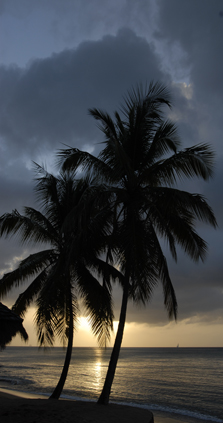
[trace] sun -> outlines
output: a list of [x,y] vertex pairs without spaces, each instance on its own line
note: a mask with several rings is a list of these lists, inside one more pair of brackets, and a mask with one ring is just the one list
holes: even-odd
[[81,318],[80,316],[78,320],[79,322],[79,329],[82,330],[87,331],[85,332],[90,332],[91,328],[88,320],[86,317],[81,316]]

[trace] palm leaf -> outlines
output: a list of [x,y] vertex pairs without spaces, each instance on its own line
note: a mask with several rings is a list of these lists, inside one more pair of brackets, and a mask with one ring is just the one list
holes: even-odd
[[85,266],[81,266],[79,262],[77,271],[79,276],[77,280],[80,293],[83,299],[84,304],[89,320],[93,334],[96,336],[100,345],[106,344],[106,340],[110,340],[110,332],[113,328],[113,318],[112,301],[111,296],[109,292],[105,287],[101,286],[97,279],[87,270]]
[[76,148],[70,148],[65,150],[60,150],[58,154],[58,164],[62,167],[62,171],[75,171],[79,168],[83,171],[88,171],[93,170],[95,175],[99,178],[103,177],[105,180],[111,172],[108,166],[99,159],[87,152],[84,152]]
[[158,161],[144,172],[143,176],[145,181],[151,184],[156,185],[160,184],[171,185],[175,183],[177,179],[190,178],[195,177],[193,176],[204,178],[202,179],[207,180],[212,177],[213,171],[213,160],[214,154],[210,147],[206,144],[201,144],[196,146],[180,151],[167,159]]
[[[33,243],[47,243],[51,241],[51,238],[49,233],[45,227],[41,226],[40,221],[47,223],[44,217],[40,212],[34,211],[34,209],[26,207],[25,210],[26,216],[21,215],[16,209],[11,213],[6,213],[0,217],[0,236],[6,235],[4,236],[6,237],[15,235],[19,236],[20,242],[23,244],[32,242]],[[48,225],[48,229],[52,229],[50,225]]]
[[12,310],[19,315],[19,316],[24,317],[25,313],[30,305],[34,301],[41,289],[43,285],[47,278],[47,272],[45,268],[31,283],[24,292],[20,294],[13,306]]
[[53,250],[45,250],[31,255],[25,259],[21,261],[18,267],[13,271],[6,274],[1,278],[0,283],[0,298],[2,298],[14,287],[18,286],[29,278],[34,276],[45,268],[49,266],[52,261],[55,257]]

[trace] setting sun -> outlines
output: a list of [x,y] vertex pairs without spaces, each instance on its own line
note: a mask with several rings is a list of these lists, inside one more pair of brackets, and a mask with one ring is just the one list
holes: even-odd
[[88,318],[82,316],[78,318],[78,328],[79,330],[83,330],[88,332],[92,331],[91,330],[90,324]]

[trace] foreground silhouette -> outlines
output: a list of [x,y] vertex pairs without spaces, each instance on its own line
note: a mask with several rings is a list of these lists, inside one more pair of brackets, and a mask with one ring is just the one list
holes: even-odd
[[0,302],[0,349],[4,349],[5,348],[7,344],[9,344],[14,336],[19,333],[21,337],[22,340],[26,342],[28,339],[28,335],[22,323],[23,319],[21,318],[13,312],[6,306]]
[[75,179],[74,175],[64,171],[57,177],[50,174],[41,167],[36,165],[37,176],[35,189],[42,212],[26,206],[24,216],[15,210],[11,213],[5,213],[0,219],[0,235],[5,237],[18,234],[22,243],[40,246],[44,244],[47,248],[33,254],[21,261],[17,269],[3,276],[0,282],[0,297],[4,296],[15,286],[19,285],[29,278],[32,278],[29,286],[18,298],[13,307],[14,311],[23,317],[28,307],[35,301],[37,308],[35,319],[38,332],[38,340],[40,345],[53,345],[56,334],[64,342],[68,339],[67,351],[61,376],[51,398],[59,398],[67,376],[72,352],[74,325],[78,317],[78,293],[83,301],[93,332],[98,338],[99,342],[104,343],[109,336],[113,321],[113,315],[111,297],[105,278],[103,287],[96,278],[95,273],[103,274],[104,264],[98,256],[104,248],[100,238],[95,236],[94,227],[97,223],[97,214],[93,215],[90,195],[85,195],[91,183],[91,179]]
[[[151,83],[146,90],[139,86],[126,97],[120,113],[115,112],[114,120],[105,112],[95,109],[90,109],[90,114],[98,121],[105,137],[105,146],[97,158],[90,154],[74,148],[63,150],[59,154],[63,169],[70,169],[74,171],[81,166],[95,174],[113,199],[114,220],[111,240],[115,241],[115,255],[124,278],[122,302],[118,329],[103,389],[98,402],[103,405],[108,403],[122,342],[127,310],[128,299],[145,304],[150,299],[156,285],[160,281],[163,287],[164,303],[170,317],[177,317],[177,302],[169,274],[167,263],[160,244],[160,237],[166,240],[173,258],[177,259],[176,245],[178,244],[193,261],[204,260],[207,247],[205,242],[197,233],[195,229],[196,220],[204,221],[215,227],[216,221],[213,213],[203,196],[176,189],[176,183],[180,180],[198,177],[207,180],[212,176],[213,164],[213,153],[207,143],[180,150],[180,141],[174,124],[163,117],[163,106],[171,107],[169,92],[163,85]],[[108,248],[111,255],[113,243]]]

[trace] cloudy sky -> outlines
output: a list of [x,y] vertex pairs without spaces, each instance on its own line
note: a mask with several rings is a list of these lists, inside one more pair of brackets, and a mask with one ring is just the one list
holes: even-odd
[[[167,255],[171,275],[178,299],[179,309],[178,323],[169,322],[163,306],[162,293],[158,287],[151,302],[145,309],[129,306],[126,330],[123,346],[189,346],[223,346],[223,264],[222,243],[223,211],[223,167],[223,118],[223,0],[116,0],[112,1],[104,0],[0,0],[0,215],[16,208],[21,212],[24,205],[34,206],[32,160],[45,165],[52,171],[56,152],[66,144],[98,153],[101,134],[88,112],[88,108],[95,107],[104,109],[111,113],[118,108],[125,93],[138,83],[146,84],[151,81],[159,81],[167,85],[171,91],[173,107],[170,116],[177,124],[183,147],[205,142],[210,143],[215,153],[215,176],[208,184],[196,179],[187,185],[187,190],[204,194],[215,213],[218,223],[217,231],[202,224],[197,225],[199,233],[208,243],[208,255],[205,263],[194,264],[180,252],[177,264]],[[14,239],[6,240],[0,239],[0,273],[5,274],[31,251],[20,247]],[[85,346],[96,345],[96,341],[88,335],[88,328],[82,325],[74,341],[74,345]],[[30,344],[35,344],[35,333],[30,310],[24,323],[30,336]],[[16,292],[2,301],[10,306],[20,291]],[[119,292],[115,290],[116,319],[118,320]]]

